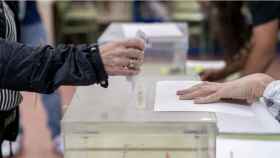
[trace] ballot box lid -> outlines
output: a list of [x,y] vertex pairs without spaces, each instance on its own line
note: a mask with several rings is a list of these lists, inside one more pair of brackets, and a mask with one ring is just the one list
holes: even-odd
[[188,27],[187,23],[178,23],[169,22],[165,23],[113,23],[108,26],[104,32],[100,37],[97,42],[101,44],[111,41],[118,40],[126,38],[133,38],[138,30],[140,30],[146,34],[149,39],[161,42],[167,41],[170,42],[178,42],[178,40],[184,40],[187,44],[188,38]]

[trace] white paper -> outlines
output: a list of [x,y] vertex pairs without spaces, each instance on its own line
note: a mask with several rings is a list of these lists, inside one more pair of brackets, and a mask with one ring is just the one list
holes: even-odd
[[132,38],[136,36],[137,32],[138,31],[140,30],[147,35],[147,37],[151,38],[154,37],[181,37],[183,34],[175,24],[166,23],[162,23],[146,24],[140,23],[142,24],[123,24],[122,27],[126,38]]
[[203,67],[205,69],[221,69],[225,67],[225,61],[221,60],[216,61],[212,61],[198,60],[189,60],[185,63],[187,64],[187,68]]
[[255,116],[253,117],[239,116],[221,113],[217,113],[216,115],[217,119],[217,124],[219,133],[223,133],[248,134],[279,134],[280,132],[280,125],[278,121],[269,113],[266,107],[262,102],[254,103],[251,107],[255,114]]
[[177,91],[183,89],[188,88],[196,84],[200,83],[201,82],[189,81],[159,81],[157,84],[156,88],[155,105],[154,110],[157,111],[202,111],[219,113],[223,113],[236,115],[243,116],[248,116],[252,117],[254,116],[254,112],[252,110],[250,106],[246,106],[237,104],[226,103],[220,102],[221,103],[203,104],[194,104],[192,100],[179,100],[177,95],[176,94]]
[[279,141],[275,141],[257,140],[244,140],[220,138],[218,136],[216,143],[216,158],[277,158],[279,157],[280,143]]

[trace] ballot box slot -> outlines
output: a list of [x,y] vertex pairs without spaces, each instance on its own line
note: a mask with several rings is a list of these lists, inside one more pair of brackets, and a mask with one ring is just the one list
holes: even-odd
[[[101,148],[89,148],[77,149],[73,148],[69,148],[66,150],[77,151],[120,151],[124,150],[131,151],[181,151],[192,152],[197,151],[197,148],[105,148],[107,149]],[[208,151],[208,148],[204,148],[206,147],[200,149],[203,151]]]

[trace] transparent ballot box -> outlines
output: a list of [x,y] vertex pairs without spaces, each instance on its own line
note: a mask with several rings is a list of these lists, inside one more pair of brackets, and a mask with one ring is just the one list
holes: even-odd
[[65,144],[65,158],[107,158],[111,157],[118,158],[215,158],[216,123],[214,114],[205,112],[154,112],[154,106],[155,84],[158,80],[184,80],[189,78],[185,76],[167,76],[163,77],[147,76],[139,79],[144,87],[143,100],[139,100],[135,92],[140,91],[131,89],[131,84],[127,81],[125,77],[110,77],[110,84],[109,88],[105,89],[98,86],[82,87],[78,88],[70,106],[64,116],[62,123],[63,132]]
[[125,38],[130,38],[137,37],[137,31],[143,32],[146,36],[148,40],[148,44],[145,50],[145,54],[143,70],[147,69],[150,70],[151,68],[158,74],[184,74],[186,70],[185,69],[187,52],[188,48],[188,25],[185,23],[123,23],[112,23],[105,31],[98,40],[99,44],[105,43],[116,40],[122,40]]

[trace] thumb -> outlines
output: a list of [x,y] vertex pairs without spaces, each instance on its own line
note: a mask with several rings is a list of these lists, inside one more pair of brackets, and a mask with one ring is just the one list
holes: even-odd
[[195,99],[194,102],[196,104],[202,104],[213,103],[219,101],[221,99],[221,95],[220,97],[219,93],[213,93],[215,94],[208,95],[208,96]]

